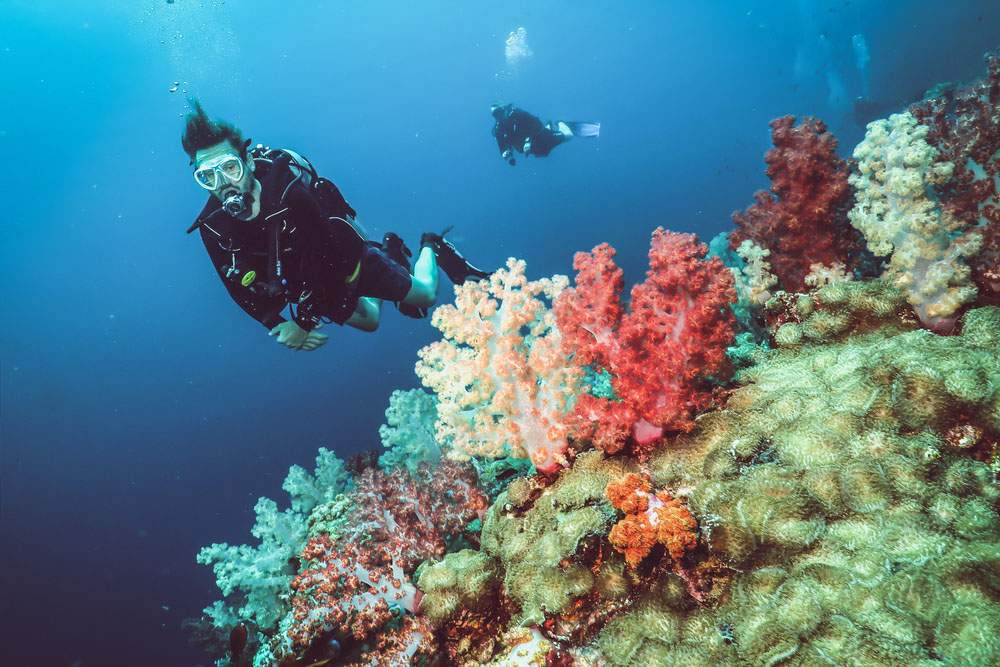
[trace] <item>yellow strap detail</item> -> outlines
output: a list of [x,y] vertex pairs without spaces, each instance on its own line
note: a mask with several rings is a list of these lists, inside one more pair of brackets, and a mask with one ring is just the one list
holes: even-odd
[[360,272],[361,265],[359,260],[353,272],[345,281],[346,283],[350,283],[354,282],[357,278]]

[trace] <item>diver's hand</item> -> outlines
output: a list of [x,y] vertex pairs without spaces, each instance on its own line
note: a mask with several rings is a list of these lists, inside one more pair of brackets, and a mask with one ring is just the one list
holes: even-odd
[[324,345],[328,340],[329,336],[315,331],[312,331],[308,333],[305,341],[299,349],[303,351],[312,351]]
[[279,324],[270,330],[269,336],[277,336],[277,342],[291,349],[296,350],[313,351],[327,342],[328,336],[315,331],[311,332],[305,330],[293,321],[287,321]]

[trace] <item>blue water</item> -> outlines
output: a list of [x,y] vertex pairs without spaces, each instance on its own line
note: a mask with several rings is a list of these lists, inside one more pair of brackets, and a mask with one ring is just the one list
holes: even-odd
[[[284,497],[279,486],[290,463],[310,465],[320,445],[344,455],[378,447],[377,431],[391,389],[415,386],[415,351],[436,337],[428,323],[402,318],[389,307],[375,336],[331,327],[331,343],[314,354],[288,352],[228,300],[197,238],[183,233],[204,202],[179,144],[186,93],[200,97],[209,113],[231,119],[256,141],[299,150],[342,189],[374,237],[393,229],[415,245],[421,232],[455,225],[454,238],[479,265],[495,266],[512,254],[526,259],[532,276],[569,272],[572,252],[606,240],[616,246],[629,279],[641,276],[650,230],[658,224],[710,238],[763,186],[769,119],[787,113],[820,115],[840,138],[845,156],[864,133],[850,106],[864,88],[851,38],[862,33],[869,51],[871,99],[900,108],[938,81],[974,78],[1000,32],[1000,7],[978,0],[805,2],[346,2],[1,0],[0,10],[0,120],[3,295],[0,333],[2,458],[0,664],[42,666],[207,665],[179,624],[218,597],[210,571],[193,563],[197,548],[215,541],[246,542],[257,496]],[[602,121],[602,137],[561,146],[547,159],[504,164],[490,135],[489,103],[509,100],[544,117]],[[504,60],[504,38],[524,25],[534,55],[513,67]]]

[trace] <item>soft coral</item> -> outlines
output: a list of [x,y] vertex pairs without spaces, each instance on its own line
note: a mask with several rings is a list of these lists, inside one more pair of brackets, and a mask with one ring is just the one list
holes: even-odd
[[857,235],[847,222],[847,214],[853,200],[848,178],[848,164],[836,155],[837,141],[821,120],[806,116],[797,127],[793,116],[785,116],[771,121],[773,148],[766,153],[767,174],[771,181],[770,191],[760,190],[755,195],[755,203],[742,212],[735,212],[732,217],[737,228],[731,235],[732,248],[736,248],[747,239],[771,251],[769,262],[783,289],[796,292],[806,291],[806,278],[813,264],[828,266],[848,263],[850,253],[858,246]]
[[727,305],[735,300],[732,277],[718,258],[704,259],[706,248],[691,234],[678,234],[658,228],[653,232],[646,280],[632,288],[630,312],[625,313],[618,298],[623,285],[622,272],[613,262],[614,248],[604,243],[589,253],[577,253],[573,263],[578,272],[575,288],[568,289],[556,300],[555,310],[565,352],[572,353],[575,363],[608,369],[617,400],[585,395],[578,399],[571,422],[573,434],[612,454],[632,439],[641,455],[667,431],[690,431],[695,413],[712,406],[714,393],[710,378],[723,375],[727,365],[725,350],[733,335],[734,321]]

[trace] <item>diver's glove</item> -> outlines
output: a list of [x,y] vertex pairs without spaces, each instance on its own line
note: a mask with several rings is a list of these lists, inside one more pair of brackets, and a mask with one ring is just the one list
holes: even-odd
[[327,342],[328,336],[315,331],[307,331],[293,321],[285,321],[272,328],[269,333],[270,336],[277,336],[277,342],[293,350],[313,351]]

